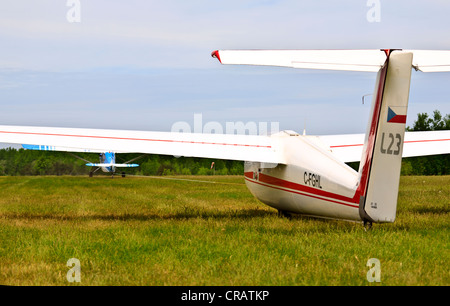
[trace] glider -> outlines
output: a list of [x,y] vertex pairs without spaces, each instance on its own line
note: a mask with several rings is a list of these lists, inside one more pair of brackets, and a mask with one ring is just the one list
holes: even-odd
[[[377,76],[366,134],[323,136],[305,136],[292,131],[284,131],[268,136],[159,132],[20,126],[0,126],[0,142],[12,143],[45,144],[52,146],[107,151],[174,155],[236,160],[245,161],[244,174],[246,185],[256,198],[283,213],[295,213],[319,217],[360,221],[369,226],[374,222],[395,222],[401,162],[402,156],[417,156],[450,153],[450,131],[405,133],[405,127],[412,69],[425,72],[450,72],[450,51],[381,49],[383,50],[217,50],[211,54],[223,64],[262,65],[309,69],[323,69],[376,72]],[[354,170],[344,163],[351,161],[360,161],[359,171]]]
[[[144,156],[142,155],[124,163],[116,163],[116,156],[115,152],[104,152],[96,150],[75,148],[60,147],[54,146],[40,145],[36,145],[22,144],[22,147],[27,150],[50,151],[64,151],[81,160],[85,161],[87,166],[96,168],[90,171],[89,176],[92,177],[94,173],[100,169],[104,172],[111,173],[111,177],[113,178],[116,172],[116,168],[121,168],[138,167],[139,164],[130,163]],[[70,152],[75,152],[98,153],[99,155],[99,163],[94,163]],[[122,177],[125,177],[125,172],[122,172]]]

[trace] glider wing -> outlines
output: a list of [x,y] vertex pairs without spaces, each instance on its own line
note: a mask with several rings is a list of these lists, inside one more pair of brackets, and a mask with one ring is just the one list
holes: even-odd
[[82,152],[120,152],[158,154],[191,157],[215,158],[219,159],[251,161],[270,163],[284,163],[284,159],[279,145],[276,138],[266,136],[192,133],[154,132],[141,131],[68,128],[37,127],[25,126],[0,126],[0,142],[34,145],[45,144],[49,147],[54,147],[76,149]]
[[[443,131],[406,132],[405,133],[405,139],[403,149],[403,157],[409,157],[431,155],[446,154],[450,153],[450,130],[445,130]],[[308,137],[316,137],[326,145],[338,158],[344,162],[355,162],[360,161],[364,142],[365,134],[349,134],[345,135],[307,136]]]

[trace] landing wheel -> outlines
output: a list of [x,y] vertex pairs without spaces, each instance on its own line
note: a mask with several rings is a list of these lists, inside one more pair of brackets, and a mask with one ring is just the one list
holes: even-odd
[[125,172],[122,172],[121,174],[122,178],[125,178]]
[[89,177],[93,177],[94,173],[100,169],[98,166],[95,170],[91,170],[89,173]]
[[373,224],[372,223],[371,221],[365,220],[364,219],[363,224],[365,231],[367,231],[371,229]]
[[288,212],[283,210],[278,210],[278,216],[281,217],[286,218],[290,220],[292,219],[292,215]]

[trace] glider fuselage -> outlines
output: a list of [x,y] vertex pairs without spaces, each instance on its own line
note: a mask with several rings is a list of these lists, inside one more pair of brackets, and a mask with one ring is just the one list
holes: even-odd
[[360,220],[359,209],[359,198],[356,194],[358,181],[358,172],[339,160],[326,148],[315,142],[310,138],[299,135],[290,135],[286,133],[279,138],[284,148],[286,163],[277,165],[254,162],[246,162],[244,170],[246,184],[252,194],[262,202],[281,211],[332,218],[355,220]]

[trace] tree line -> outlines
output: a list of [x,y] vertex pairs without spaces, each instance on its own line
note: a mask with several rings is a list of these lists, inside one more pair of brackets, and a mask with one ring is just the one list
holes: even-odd
[[[450,175],[450,154],[445,154],[443,155],[422,156],[416,157],[404,158],[402,161],[402,166],[401,171],[402,175]],[[427,113],[419,113],[416,120],[414,122],[412,127],[407,127],[406,131],[427,131],[450,130],[450,114],[447,114],[444,118],[439,111],[435,109],[431,118]]]
[[[6,148],[0,150],[0,175],[16,176],[21,175],[88,175],[91,168],[85,166],[86,162],[76,158],[71,153],[50,151],[38,151]],[[137,175],[242,175],[244,171],[244,163],[240,161],[222,160],[186,157],[179,157],[160,155],[145,155],[137,161],[141,166],[136,168],[121,168],[117,171]],[[450,154],[439,155],[404,158],[402,162],[402,175],[450,175]],[[444,117],[436,109],[430,118],[427,113],[419,113],[417,118],[412,127],[407,127],[408,131],[450,130],[450,113]],[[122,163],[140,156],[138,154],[128,153],[116,154],[116,162]],[[78,153],[79,157],[92,162],[98,162],[98,155],[93,153]],[[349,163],[350,166],[357,170],[360,163]]]
[[[91,168],[86,166],[86,162],[66,152],[46,151],[39,151],[9,148],[0,149],[0,175],[18,176],[19,175],[88,175]],[[244,165],[242,161],[221,160],[200,158],[180,157],[161,155],[145,155],[135,162],[140,166],[136,168],[117,168],[118,173],[124,172],[128,174],[141,175],[235,175],[243,174],[244,170]],[[128,153],[116,154],[116,163],[122,163],[140,156],[140,154]],[[95,163],[99,162],[98,154],[92,153],[77,153],[76,156]]]

